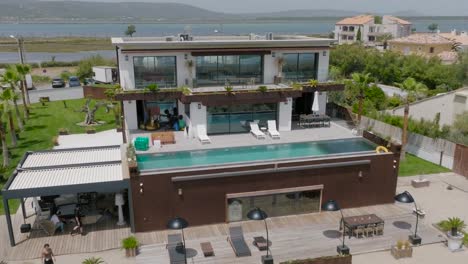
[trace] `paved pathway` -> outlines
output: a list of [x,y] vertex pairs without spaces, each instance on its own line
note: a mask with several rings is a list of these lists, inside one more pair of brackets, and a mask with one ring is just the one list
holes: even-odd
[[[51,101],[67,100],[84,98],[83,97],[83,91],[82,87],[75,87],[71,88],[59,88],[51,89],[37,90],[33,90],[29,91],[29,95],[31,103],[35,103],[39,102],[39,98],[42,97],[49,97]],[[19,100],[18,103],[21,104],[21,100]]]

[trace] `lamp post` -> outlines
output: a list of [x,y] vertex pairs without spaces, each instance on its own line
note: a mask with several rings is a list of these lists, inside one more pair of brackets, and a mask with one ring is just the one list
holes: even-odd
[[167,228],[173,230],[181,230],[182,234],[183,245],[184,259],[184,263],[187,264],[186,248],[185,243],[184,232],[184,228],[188,227],[188,222],[184,219],[180,217],[176,217],[172,219],[167,223]]
[[411,194],[407,191],[403,191],[405,192],[398,194],[394,197],[395,201],[403,203],[414,203],[415,208],[416,212],[416,222],[414,235],[410,235],[409,238],[410,242],[414,245],[422,244],[421,243],[422,238],[418,236],[417,233],[419,218],[418,208],[416,203],[414,199]]
[[262,261],[263,264],[273,264],[273,258],[271,254],[270,255],[269,244],[269,237],[268,228],[266,220],[269,216],[264,211],[257,207],[253,209],[247,213],[247,217],[251,220],[259,220],[259,221],[263,220],[265,225],[266,233],[267,239],[266,237],[267,249],[267,255],[261,257]]
[[322,210],[327,211],[340,211],[341,217],[341,221],[343,229],[342,245],[338,245],[337,248],[337,252],[342,255],[347,255],[351,252],[350,251],[349,247],[345,245],[345,234],[344,217],[341,209],[338,203],[334,200],[328,200],[327,202],[322,205]]
[[16,40],[18,45],[18,50],[20,62],[23,66],[24,62],[24,50],[23,43],[24,45],[24,40],[22,36],[15,37],[14,35],[10,35],[9,37]]

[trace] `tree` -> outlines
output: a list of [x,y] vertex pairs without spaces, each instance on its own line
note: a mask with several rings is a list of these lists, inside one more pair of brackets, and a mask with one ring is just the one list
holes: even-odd
[[403,126],[402,137],[401,141],[402,145],[401,151],[401,155],[400,160],[404,160],[406,156],[407,131],[408,130],[409,108],[410,100],[415,100],[420,98],[424,96],[427,91],[427,87],[423,84],[410,77],[406,79],[403,83],[397,83],[396,85],[407,92],[407,95],[405,99]]
[[[9,157],[9,153],[6,138],[6,129],[4,121],[3,123],[3,118],[0,118],[0,139],[2,147],[3,164],[3,168],[10,166],[9,165],[10,160]],[[1,108],[0,109],[0,117],[3,117],[3,112]]]
[[89,57],[80,61],[77,68],[76,74],[78,78],[82,80],[85,78],[89,78],[93,77],[93,73],[92,68],[94,66],[113,66],[115,65],[115,61],[106,59],[99,55],[96,55]]
[[359,27],[358,30],[356,38],[356,39],[359,43],[362,39],[361,27]]
[[94,107],[91,106],[91,99],[87,99],[86,103],[80,111],[81,112],[86,113],[86,115],[83,124],[86,125],[91,125],[96,124],[95,118],[95,114],[98,109],[102,106],[106,105],[105,102],[96,102],[94,105]]
[[30,105],[29,93],[27,89],[26,79],[26,75],[30,74],[31,72],[31,66],[26,64],[17,64],[15,67],[18,74],[21,80],[21,92],[23,100],[23,104],[25,107],[25,118],[27,119],[29,116],[29,111],[28,109]]
[[393,38],[392,34],[388,33],[386,33],[377,37],[377,41],[382,43],[383,45],[384,50],[386,50],[388,46],[388,41],[392,39]]
[[[13,101],[17,123],[20,130],[23,130],[24,126],[24,122],[21,116],[17,102],[18,98],[18,96],[15,91],[18,83],[20,82],[20,78],[16,71],[16,69],[12,67],[9,67],[4,74],[2,79],[2,83],[10,88],[12,93],[11,97]],[[22,109],[25,109],[24,105]],[[25,114],[27,114],[26,111]]]
[[116,127],[121,127],[121,121],[122,113],[121,106],[120,102],[116,101],[115,99],[115,95],[121,90],[120,85],[117,85],[117,86],[110,88],[105,91],[106,96],[109,101],[107,107],[107,109],[111,109],[113,112],[115,120],[115,123]]
[[363,106],[365,95],[366,90],[369,89],[369,84],[371,80],[370,74],[369,73],[365,74],[357,73],[353,73],[352,76],[352,81],[354,85],[358,90],[358,98],[359,102],[358,111],[358,128],[361,129],[361,118],[363,110]]
[[437,25],[439,24],[433,23],[429,25],[428,26],[428,30],[433,33],[438,30],[439,26]]
[[382,24],[382,20],[383,20],[382,16],[374,16],[374,24]]
[[14,95],[14,93],[11,88],[7,88],[2,91],[0,95],[0,98],[3,109],[3,118],[8,121],[9,132],[11,139],[11,143],[13,147],[17,147],[17,142],[16,131],[14,122],[13,117],[13,111],[12,102]]
[[126,30],[125,33],[126,37],[127,36],[133,37],[133,34],[136,33],[136,29],[135,25],[129,25]]

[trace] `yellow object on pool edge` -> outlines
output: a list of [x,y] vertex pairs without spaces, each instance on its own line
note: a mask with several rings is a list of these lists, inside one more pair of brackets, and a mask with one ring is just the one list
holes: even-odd
[[386,147],[382,146],[378,146],[375,151],[377,152],[375,153],[381,153],[381,151],[385,152],[386,153],[390,152],[389,151]]

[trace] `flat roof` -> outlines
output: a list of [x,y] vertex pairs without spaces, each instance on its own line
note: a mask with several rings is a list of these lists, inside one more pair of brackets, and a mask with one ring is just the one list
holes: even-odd
[[109,164],[105,165],[84,166],[76,167],[70,167],[50,169],[30,170],[22,170],[18,172],[14,180],[9,187],[8,190],[15,190],[50,187],[57,187],[71,185],[75,185],[119,181],[123,180],[122,169],[121,164]]
[[193,40],[180,40],[178,36],[158,37],[116,37],[111,39],[113,45],[130,49],[134,48],[169,49],[192,49],[215,48],[259,48],[292,47],[328,47],[336,40],[324,38],[318,38],[296,35],[274,35],[272,39],[268,39],[263,36],[193,36]]
[[95,147],[75,149],[64,149],[27,153],[21,165],[20,163],[21,168],[33,168],[50,167],[72,165],[83,165],[93,163],[112,162],[121,161],[121,155],[120,146],[109,146],[107,147]]

